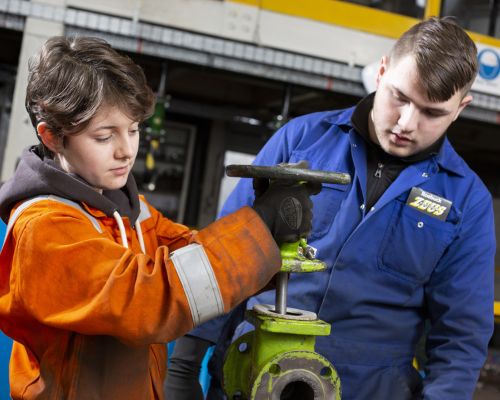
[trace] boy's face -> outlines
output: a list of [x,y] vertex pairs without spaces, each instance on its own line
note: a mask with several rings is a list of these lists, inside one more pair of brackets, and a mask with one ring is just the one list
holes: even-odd
[[64,146],[59,146],[56,157],[63,169],[68,172],[77,174],[99,191],[119,189],[125,185],[138,151],[139,137],[138,122],[132,120],[117,107],[103,105],[99,109],[86,128],[76,135],[69,135],[65,137]]
[[373,141],[381,146],[385,152],[398,157],[407,157],[420,152],[435,143],[445,132],[451,123],[455,120],[466,105],[472,100],[472,96],[465,96],[459,91],[446,101],[442,102],[434,102],[429,100],[421,87],[417,73],[417,67],[413,56],[408,55],[389,64],[388,59],[383,56],[377,78],[377,89],[370,119],[370,136]]

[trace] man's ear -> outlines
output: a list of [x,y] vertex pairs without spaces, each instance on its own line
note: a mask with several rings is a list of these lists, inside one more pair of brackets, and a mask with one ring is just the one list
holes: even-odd
[[473,98],[471,95],[467,95],[462,99],[456,114],[455,115],[453,119],[454,122],[458,117],[462,111],[466,106],[472,102]]
[[53,133],[51,129],[48,126],[46,122],[39,122],[36,127],[37,132],[40,139],[45,146],[46,147],[55,154],[60,152],[62,145],[62,137],[59,136]]
[[380,63],[380,64],[377,71],[376,81],[376,85],[378,89],[378,87],[381,79],[384,74],[387,70],[389,66],[389,61],[388,56],[385,55],[381,58]]

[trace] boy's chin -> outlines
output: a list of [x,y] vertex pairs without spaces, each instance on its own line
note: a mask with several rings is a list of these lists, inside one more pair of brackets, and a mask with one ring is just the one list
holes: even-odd
[[114,190],[118,190],[122,188],[126,185],[127,181],[127,179],[126,179],[118,181],[104,184],[102,184],[95,188],[100,192],[102,192],[104,190],[109,191]]

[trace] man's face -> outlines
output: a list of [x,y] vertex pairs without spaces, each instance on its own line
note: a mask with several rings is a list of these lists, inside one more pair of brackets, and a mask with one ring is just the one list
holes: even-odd
[[117,107],[102,106],[84,130],[76,135],[66,136],[64,144],[58,147],[57,159],[64,170],[78,175],[99,191],[119,189],[125,185],[138,151],[139,137],[138,122],[132,120]]
[[466,105],[472,100],[471,96],[462,97],[461,91],[456,92],[451,98],[443,102],[433,102],[429,100],[421,87],[417,74],[417,67],[413,56],[408,55],[389,64],[388,58],[383,57],[379,69],[377,79],[377,89],[370,119],[370,136],[373,141],[381,146],[384,151],[392,155],[404,158],[420,152],[435,143],[445,132],[451,123],[455,120]]

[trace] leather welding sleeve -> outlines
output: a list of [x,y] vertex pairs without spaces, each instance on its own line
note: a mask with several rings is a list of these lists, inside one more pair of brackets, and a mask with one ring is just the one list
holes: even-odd
[[47,200],[30,207],[20,215],[2,253],[2,265],[11,265],[10,282],[8,297],[9,306],[15,315],[28,315],[34,320],[33,329],[43,334],[43,326],[90,335],[109,335],[129,344],[138,345],[170,341],[188,332],[195,324],[226,312],[267,284],[281,266],[279,251],[267,228],[255,211],[247,207],[210,225],[199,232],[191,232],[185,227],[172,223],[150,206],[151,220],[143,225],[147,255],[127,248],[116,242],[111,229],[98,232],[82,212],[64,204],[55,205]]
[[202,361],[208,349],[213,343],[201,339],[187,335],[176,340],[173,352],[169,360],[168,373],[164,386],[166,399],[187,400],[203,400],[203,394],[199,379]]

